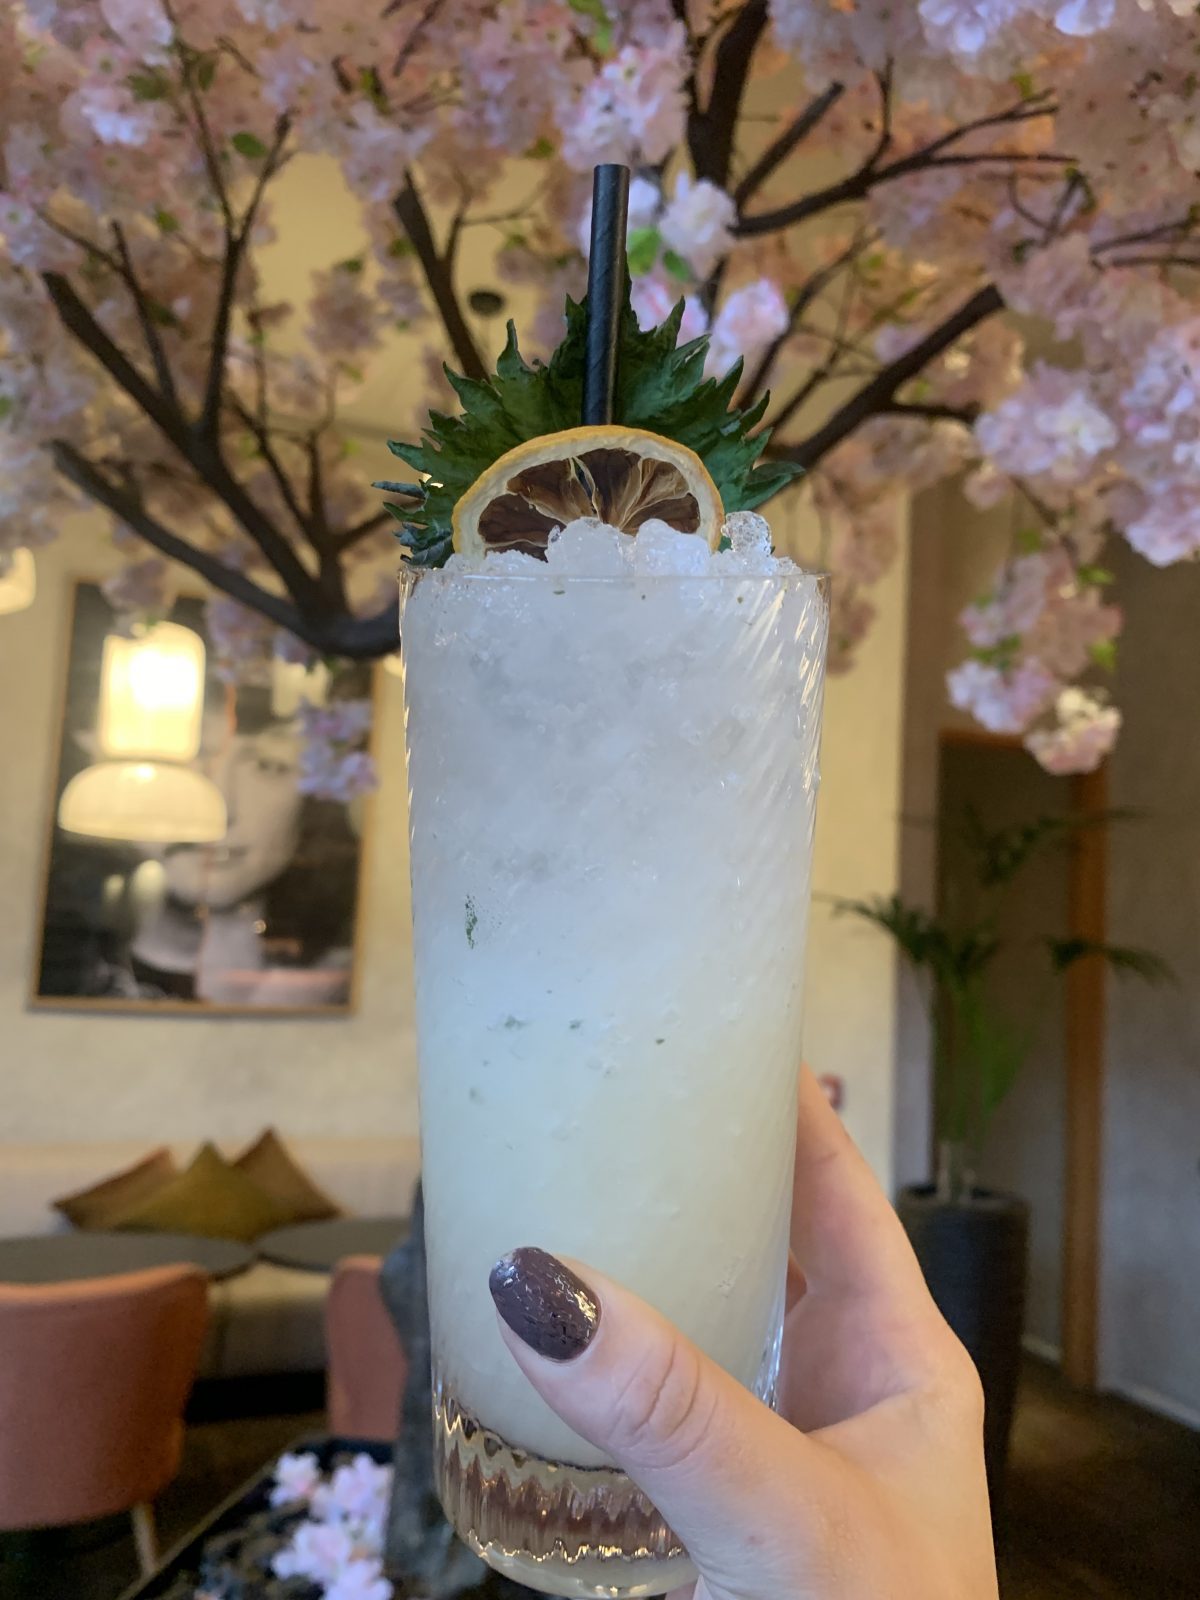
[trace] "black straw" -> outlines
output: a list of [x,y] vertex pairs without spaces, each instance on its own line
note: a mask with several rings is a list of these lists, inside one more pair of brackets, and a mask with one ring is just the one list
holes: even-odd
[[613,422],[617,372],[619,329],[625,294],[627,212],[630,175],[627,166],[603,163],[594,169],[582,408],[582,423],[586,426]]

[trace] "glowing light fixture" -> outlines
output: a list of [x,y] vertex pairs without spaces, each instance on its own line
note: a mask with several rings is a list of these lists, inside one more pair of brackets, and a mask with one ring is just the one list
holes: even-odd
[[81,836],[137,843],[210,843],[223,839],[227,826],[226,805],[220,790],[209,779],[189,768],[158,762],[110,761],[90,765],[70,780],[59,801],[58,822],[64,831]]
[[0,572],[0,615],[18,612],[32,605],[36,595],[36,571],[33,557],[29,549],[19,548],[13,552],[7,567]]
[[98,731],[99,746],[105,756],[115,758],[175,761],[191,761],[199,752],[203,714],[205,655],[203,640],[192,630],[175,623],[161,622],[139,637],[127,638],[113,634],[105,638],[102,658]]

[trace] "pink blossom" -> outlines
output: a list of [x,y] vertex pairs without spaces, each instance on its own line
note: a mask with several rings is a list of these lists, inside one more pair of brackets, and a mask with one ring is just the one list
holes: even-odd
[[1113,420],[1097,401],[1085,375],[1038,363],[1019,389],[976,423],[975,433],[982,450],[1001,470],[1017,476],[1046,477],[1054,484],[1080,484],[1094,469],[1099,458],[1117,443],[1119,435]]
[[148,144],[158,130],[160,115],[158,104],[139,102],[125,83],[90,79],[84,83],[64,108],[64,119],[77,115],[103,144],[139,147]]
[[[327,1516],[334,1515],[354,1521],[369,1523],[380,1519],[387,1504],[391,1485],[391,1471],[365,1454],[359,1454],[350,1462],[338,1467],[331,1478],[323,1505]],[[367,703],[366,710],[369,717],[370,707]]]
[[321,1478],[317,1457],[310,1452],[300,1453],[284,1453],[277,1462],[274,1473],[274,1486],[271,1492],[270,1501],[273,1506],[309,1501]]
[[394,1593],[392,1584],[383,1577],[381,1563],[374,1558],[350,1562],[326,1590],[324,1600],[390,1600]]
[[777,285],[765,278],[760,278],[728,295],[719,310],[713,326],[707,369],[711,374],[725,373],[739,355],[751,362],[761,355],[772,342],[786,331],[789,321],[787,306]]
[[1045,770],[1056,775],[1091,772],[1095,770],[1114,745],[1122,723],[1121,712],[1099,696],[1078,688],[1066,688],[1059,694],[1055,703],[1056,724],[1052,727],[1035,729],[1026,734],[1024,743]]
[[337,700],[324,707],[305,706],[303,714],[304,731],[310,738],[341,742],[348,742],[363,738],[371,726],[372,709],[370,700]]
[[359,358],[376,347],[381,333],[381,317],[378,301],[364,289],[361,272],[354,267],[344,264],[313,274],[316,291],[308,303],[308,320],[306,331],[313,347],[323,355],[334,358]]
[[737,218],[736,207],[731,197],[716,185],[704,179],[693,182],[684,172],[676,177],[674,191],[658,225],[664,243],[686,261],[697,278],[706,278],[721,257],[728,252],[732,241],[732,230]]
[[271,1564],[273,1573],[279,1578],[304,1577],[324,1585],[333,1583],[354,1557],[355,1543],[350,1531],[340,1523],[304,1521],[296,1528],[289,1545],[274,1556]]
[[415,135],[383,117],[367,100],[359,100],[353,107],[337,141],[344,171],[352,186],[369,201],[388,201],[402,188],[404,171],[426,141],[428,135]]
[[1007,672],[976,660],[965,661],[947,675],[947,685],[951,702],[956,708],[967,711],[986,728],[994,732],[1020,733],[1050,705],[1061,685],[1039,661],[1026,659]]
[[132,562],[104,581],[101,587],[106,598],[121,618],[128,622],[147,616],[163,616],[171,610],[177,586],[176,570],[159,556],[149,556]]
[[205,609],[206,628],[217,659],[216,672],[225,681],[253,680],[264,677],[272,652],[274,626],[266,619],[226,596],[217,594],[210,598]]
[[144,59],[161,60],[172,37],[172,26],[162,0],[100,0],[100,10],[107,24],[126,46]]
[[1132,547],[1155,566],[1163,567],[1196,555],[1200,550],[1200,500],[1192,490],[1173,489],[1150,499],[1143,512],[1124,528],[1125,535]]
[[576,101],[564,101],[555,116],[561,133],[563,159],[578,170],[587,172],[596,162],[613,161],[658,163],[682,139],[686,108],[683,89],[682,28],[676,25],[661,44],[644,46],[626,45],[613,60],[605,62]]
[[1019,557],[1004,568],[994,592],[985,600],[974,603],[961,613],[959,621],[971,643],[978,648],[992,647],[1009,638],[1025,634],[1040,617],[1046,605],[1049,576],[1049,559],[1040,552]]

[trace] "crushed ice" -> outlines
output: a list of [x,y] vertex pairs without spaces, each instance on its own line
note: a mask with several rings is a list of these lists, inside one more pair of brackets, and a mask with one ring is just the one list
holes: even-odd
[[634,538],[594,517],[577,518],[551,534],[544,563],[518,551],[499,551],[480,557],[452,556],[445,566],[448,574],[485,571],[491,575],[605,577],[629,576],[730,577],[773,576],[797,571],[791,559],[773,554],[769,522],[755,511],[731,512],[722,529],[730,548],[713,552],[698,534],[680,532],[658,517],[646,520]]

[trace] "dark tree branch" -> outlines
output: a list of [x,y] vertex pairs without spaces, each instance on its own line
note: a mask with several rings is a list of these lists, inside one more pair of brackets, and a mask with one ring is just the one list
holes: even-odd
[[773,173],[795,150],[820,122],[844,92],[844,84],[835,81],[809,103],[786,128],[774,139],[746,172],[732,192],[739,211]]
[[[892,407],[899,389],[971,329],[1003,308],[1002,297],[993,284],[979,290],[952,314],[868,382],[807,439],[779,448],[778,454],[810,469],[869,418],[885,413]],[[794,396],[782,409],[773,426],[777,428],[794,414],[800,402]]]
[[[436,18],[443,5],[445,0],[428,0],[424,10],[409,32],[397,55],[392,67],[392,76],[399,78],[413,55],[422,37]],[[382,13],[385,18],[395,13],[404,4],[404,0],[392,0]]]
[[67,278],[57,272],[46,272],[42,277],[60,319],[66,329],[98,359],[107,372],[140,409],[179,450],[188,433],[186,423],[165,397],[159,394],[101,328]]
[[263,160],[250,200],[240,221],[235,227],[227,228],[220,289],[214,323],[204,401],[197,427],[201,437],[213,441],[219,433],[221,407],[224,391],[226,362],[234,300],[247,246],[267,184],[278,170],[290,128],[290,120],[285,115],[277,120],[272,146]]
[[748,0],[735,15],[716,48],[709,102],[704,110],[694,109],[688,120],[688,145],[697,177],[708,180],[723,188],[727,185],[731,168],[736,130],[743,95],[754,53],[768,21],[767,0]]
[[160,391],[168,403],[179,409],[179,399],[165,349],[152,309],[137,277],[124,232],[120,224],[114,220],[111,226],[121,266],[120,275],[126,284],[134,301],[135,308],[145,343],[153,364]]
[[881,414],[912,417],[917,419],[954,421],[969,427],[973,425],[980,413],[980,407],[975,404],[960,406],[935,402],[910,402],[892,401],[881,408]]
[[1062,163],[1071,159],[1064,155],[1027,156],[1023,154],[992,153],[941,155],[948,147],[971,134],[993,126],[1006,126],[1052,115],[1056,108],[1052,105],[1023,102],[1017,107],[963,124],[896,161],[880,166],[879,161],[890,137],[887,128],[871,154],[852,174],[791,203],[758,215],[741,218],[736,230],[738,237],[752,237],[788,227],[838,205],[862,200],[875,187],[916,172],[983,163],[1044,160]]
[[187,425],[186,419],[155,390],[102,329],[67,279],[52,272],[43,277],[59,316],[67,330],[87,349],[229,510],[262,551],[302,611],[321,609],[321,587],[300,561],[291,546],[229,470],[216,444],[201,438]]
[[108,479],[94,463],[88,460],[70,443],[58,439],[49,447],[58,471],[162,554],[196,571],[216,589],[285,627],[297,632],[302,632],[304,622],[297,609],[285,599],[265,589],[241,572],[227,566],[210,553],[172,534],[146,512],[135,497]]
[[142,508],[136,498],[115,484],[67,441],[55,441],[50,447],[57,469],[96,503],[103,506],[158,552],[200,574],[212,587],[292,633],[319,652],[355,660],[371,660],[393,652],[399,645],[398,601],[370,618],[359,618],[345,612],[317,617],[304,615],[285,598],[262,587],[243,573],[228,567],[210,553],[171,534]]
[[232,405],[235,413],[252,434],[268,469],[299,530],[307,537],[311,537],[307,515],[300,503],[290,478],[284,469],[266,426],[235,399]]
[[804,314],[834,278],[872,242],[875,236],[857,237],[832,261],[812,275],[801,287],[790,309],[787,327],[768,347],[744,385],[743,393],[747,402],[756,398],[764,386],[776,359],[798,327]]
[[326,507],[319,437],[313,434],[306,442],[308,461],[308,522],[312,543],[318,555],[321,582],[329,599],[338,610],[346,610],[346,593],[338,549],[329,527]]
[[466,376],[480,380],[487,376],[484,362],[466,321],[457,297],[453,280],[453,255],[439,253],[426,212],[409,173],[403,187],[394,200],[393,207],[418,258],[428,287],[441,318],[460,370]]

